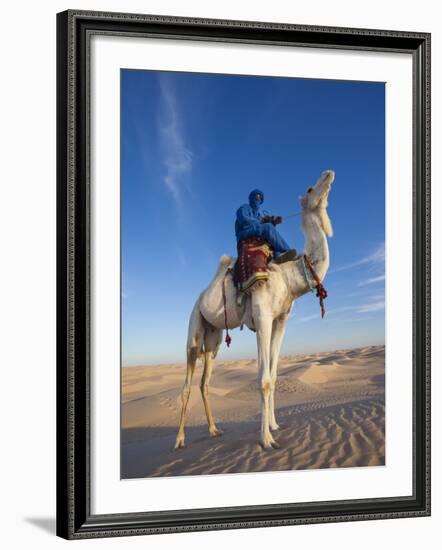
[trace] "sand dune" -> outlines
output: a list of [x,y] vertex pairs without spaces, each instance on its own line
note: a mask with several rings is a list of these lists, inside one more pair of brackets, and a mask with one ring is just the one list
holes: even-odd
[[300,469],[384,465],[385,459],[384,346],[372,346],[363,348],[281,358],[275,397],[277,410],[276,414],[280,429],[274,435],[281,446],[279,450],[264,451],[259,444],[260,412],[260,398],[258,390],[256,360],[230,361],[216,364],[210,387],[210,397],[216,424],[225,432],[222,437],[212,438],[208,436],[205,414],[198,385],[202,368],[196,368],[186,421],[186,448],[173,450],[181,406],[181,391],[185,374],[185,365],[168,365],[124,368],[122,377],[122,478],[270,471]]

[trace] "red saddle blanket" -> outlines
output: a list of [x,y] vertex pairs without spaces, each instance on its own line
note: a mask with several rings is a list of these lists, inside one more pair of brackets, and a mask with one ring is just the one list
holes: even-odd
[[251,288],[256,282],[268,279],[267,264],[269,259],[272,255],[272,250],[269,245],[264,239],[257,237],[253,237],[242,241],[238,245],[238,257],[234,267],[234,283],[241,291],[245,291]]

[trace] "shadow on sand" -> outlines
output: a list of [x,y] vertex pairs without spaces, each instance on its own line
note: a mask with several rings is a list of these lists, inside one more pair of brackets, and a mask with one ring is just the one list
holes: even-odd
[[260,430],[260,419],[241,422],[220,422],[216,425],[225,433],[220,437],[209,437],[207,425],[187,426],[186,431],[186,447],[175,451],[174,447],[177,426],[128,428],[122,431],[121,479],[168,476],[275,471],[285,471],[295,469],[325,468],[359,466],[377,466],[385,464],[385,404],[383,395],[372,396],[349,397],[347,401],[340,395],[339,402],[308,403],[278,408],[277,415],[280,428],[274,435],[282,448],[276,450],[264,451],[259,442]]

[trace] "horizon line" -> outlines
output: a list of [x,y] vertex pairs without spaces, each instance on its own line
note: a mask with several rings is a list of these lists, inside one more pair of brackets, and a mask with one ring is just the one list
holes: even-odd
[[[291,357],[295,357],[309,355],[313,355],[321,353],[331,353],[354,350],[372,347],[385,347],[385,342],[381,343],[368,344],[354,347],[347,347],[331,349],[319,350],[309,352],[297,353],[281,355],[280,358]],[[176,365],[186,365],[186,361],[169,361],[171,362],[149,363],[143,363],[131,365],[121,365],[121,368],[133,368],[156,367]],[[257,357],[244,356],[242,357],[235,357],[224,359],[220,359],[216,364],[221,364],[233,361],[242,361],[246,360],[253,361],[257,361]]]

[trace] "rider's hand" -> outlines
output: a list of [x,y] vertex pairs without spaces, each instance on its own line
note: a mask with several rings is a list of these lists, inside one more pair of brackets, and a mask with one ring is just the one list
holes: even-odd
[[273,221],[273,217],[268,215],[267,215],[262,218],[261,223],[265,224],[266,223],[271,223]]
[[279,224],[282,223],[282,217],[280,216],[275,216],[274,218],[273,216],[272,222],[274,226]]

